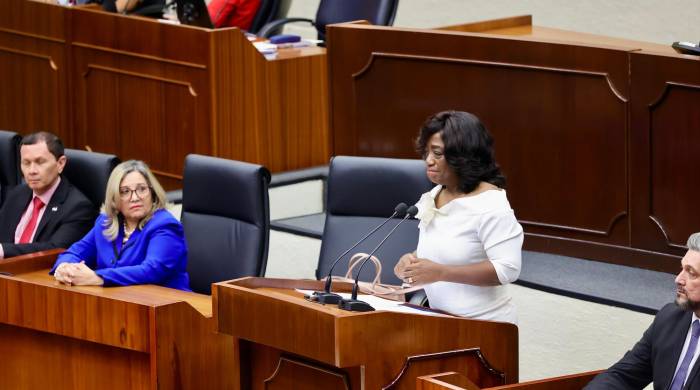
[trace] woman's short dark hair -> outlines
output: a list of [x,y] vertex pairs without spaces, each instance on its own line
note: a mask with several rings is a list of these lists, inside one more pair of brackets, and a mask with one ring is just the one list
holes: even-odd
[[425,159],[427,155],[429,139],[436,133],[441,132],[441,137],[444,144],[444,156],[448,165],[455,173],[459,180],[458,188],[461,192],[468,193],[474,190],[482,181],[490,183],[504,189],[506,182],[495,159],[492,136],[481,122],[475,115],[461,111],[444,111],[433,115],[426,120],[421,128],[416,143],[417,150]]
[[51,133],[44,131],[37,132],[27,135],[22,138],[21,145],[33,145],[41,142],[45,142],[49,151],[57,160],[64,155],[64,146],[61,140],[55,135]]

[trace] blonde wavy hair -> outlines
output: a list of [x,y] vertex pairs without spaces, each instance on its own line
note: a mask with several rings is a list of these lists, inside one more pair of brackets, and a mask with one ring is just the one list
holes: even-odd
[[105,199],[101,212],[105,214],[106,218],[104,224],[103,236],[110,241],[114,241],[117,237],[119,232],[119,217],[120,213],[118,206],[120,201],[119,188],[124,177],[130,173],[135,172],[139,172],[145,179],[151,190],[152,206],[146,216],[139,221],[138,228],[143,229],[144,225],[150,220],[155,212],[160,209],[165,209],[167,206],[165,191],[146,164],[142,161],[136,160],[128,160],[116,166],[111,173],[107,185]]

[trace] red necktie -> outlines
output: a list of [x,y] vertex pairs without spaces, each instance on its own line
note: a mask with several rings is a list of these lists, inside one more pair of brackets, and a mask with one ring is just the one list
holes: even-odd
[[38,219],[40,211],[44,205],[41,199],[37,197],[34,197],[33,202],[33,208],[32,215],[20,238],[19,243],[30,243],[31,238],[36,226]]

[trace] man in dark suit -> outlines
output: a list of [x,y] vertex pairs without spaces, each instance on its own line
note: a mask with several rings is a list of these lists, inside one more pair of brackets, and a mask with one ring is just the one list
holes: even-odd
[[700,389],[700,365],[696,362],[700,353],[698,342],[700,335],[700,321],[697,316],[700,312],[700,233],[693,233],[687,243],[689,250],[681,261],[681,270],[676,278],[677,292],[676,301],[663,307],[657,314],[653,322],[633,348],[617,363],[591,381],[585,389],[642,389],[653,381],[654,389],[661,390]]
[[21,170],[26,183],[18,186],[9,191],[0,211],[0,259],[55,248],[66,248],[83,237],[92,227],[97,214],[93,204],[61,174],[66,164],[63,143],[54,135],[45,131],[24,136],[20,146]]

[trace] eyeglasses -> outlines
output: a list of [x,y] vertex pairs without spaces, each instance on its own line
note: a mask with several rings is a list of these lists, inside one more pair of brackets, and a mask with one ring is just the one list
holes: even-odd
[[150,193],[151,188],[146,185],[139,185],[134,189],[127,187],[119,187],[119,195],[122,200],[128,200],[132,198],[132,194],[136,194],[137,198],[142,199]]

